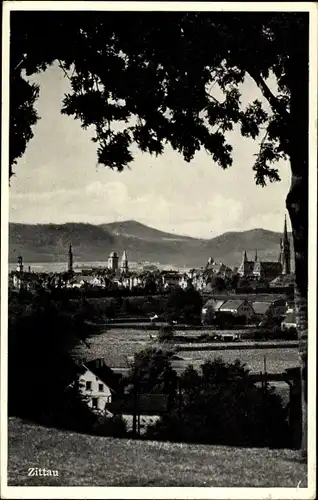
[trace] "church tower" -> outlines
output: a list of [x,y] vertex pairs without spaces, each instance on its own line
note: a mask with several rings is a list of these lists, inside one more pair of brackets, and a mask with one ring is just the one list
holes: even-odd
[[118,256],[116,252],[111,252],[108,258],[108,269],[112,270],[113,271],[117,271],[118,267]]
[[73,255],[72,246],[71,242],[69,246],[68,259],[68,271],[69,273],[73,273]]
[[13,286],[17,289],[21,291],[24,287],[24,278],[23,274],[24,270],[23,260],[22,256],[19,256],[18,258],[18,262],[16,270],[16,273],[14,273],[13,278]]
[[17,271],[20,273],[23,273],[24,269],[23,261],[23,257],[21,256],[19,256],[18,259]]
[[291,271],[291,259],[290,246],[290,242],[288,237],[287,226],[287,221],[286,216],[285,214],[284,227],[283,237],[281,240],[281,254],[282,274],[285,275],[289,275]]
[[128,260],[126,250],[124,250],[121,261],[121,272],[123,273],[127,273],[128,271]]

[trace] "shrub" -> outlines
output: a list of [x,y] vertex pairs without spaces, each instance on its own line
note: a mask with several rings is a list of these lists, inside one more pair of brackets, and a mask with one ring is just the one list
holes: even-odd
[[127,435],[127,426],[125,421],[121,415],[117,415],[111,416],[101,415],[103,416],[98,417],[97,421],[93,428],[93,433],[100,436],[114,437],[118,438],[123,437]]
[[285,328],[281,330],[281,337],[286,340],[296,340],[298,339],[298,335],[297,330],[295,327],[290,327],[292,328]]
[[158,340],[160,343],[163,342],[170,342],[173,340],[174,336],[174,332],[172,327],[168,325],[169,326],[164,326],[159,329],[158,334]]

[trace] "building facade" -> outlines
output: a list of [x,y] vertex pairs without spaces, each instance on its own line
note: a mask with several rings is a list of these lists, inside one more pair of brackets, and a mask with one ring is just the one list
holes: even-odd
[[112,400],[114,389],[110,386],[114,384],[112,370],[106,366],[103,359],[97,359],[83,364],[83,372],[79,378],[81,394],[86,398],[88,406],[97,412],[106,412],[106,405],[112,402]]
[[113,271],[117,271],[118,269],[118,254],[115,252],[111,252],[108,258],[108,269],[112,270]]

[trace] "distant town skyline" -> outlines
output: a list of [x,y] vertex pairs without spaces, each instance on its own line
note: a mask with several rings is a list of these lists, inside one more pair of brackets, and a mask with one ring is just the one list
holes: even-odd
[[[264,188],[255,185],[252,168],[260,142],[243,139],[238,131],[230,133],[230,142],[233,146],[233,166],[224,171],[202,150],[189,165],[180,155],[167,146],[164,154],[156,159],[135,149],[135,161],[130,168],[121,173],[102,167],[97,167],[96,145],[91,142],[92,132],[81,130],[78,120],[59,114],[64,93],[68,91],[68,82],[59,68],[55,64],[42,74],[30,78],[41,85],[40,97],[36,107],[41,118],[34,130],[34,137],[28,145],[26,152],[15,168],[16,176],[11,180],[9,208],[10,221],[24,223],[52,223],[83,222],[96,224],[134,220],[166,232],[202,238],[211,238],[229,231],[241,231],[260,228],[281,232],[286,211],[285,200],[290,184],[289,164],[281,161],[278,166],[282,182],[270,184]],[[242,87],[243,99],[247,102],[261,97],[257,88],[251,81],[247,80]]]

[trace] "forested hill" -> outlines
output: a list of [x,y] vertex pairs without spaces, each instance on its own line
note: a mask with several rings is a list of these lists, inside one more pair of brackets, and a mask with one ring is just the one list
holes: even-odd
[[9,261],[15,263],[18,255],[23,255],[25,262],[62,262],[67,260],[68,246],[72,241],[74,256],[74,262],[106,261],[111,251],[116,251],[120,254],[126,249],[129,261],[139,261],[143,260],[182,267],[203,267],[210,256],[218,262],[222,261],[230,266],[235,266],[240,264],[245,249],[249,259],[254,259],[256,249],[260,259],[277,260],[279,255],[279,242],[282,234],[262,229],[256,229],[240,232],[228,232],[211,239],[200,239],[163,232],[135,221],[125,221],[99,225],[79,223],[53,224],[38,224],[34,225],[10,223],[9,234]]

